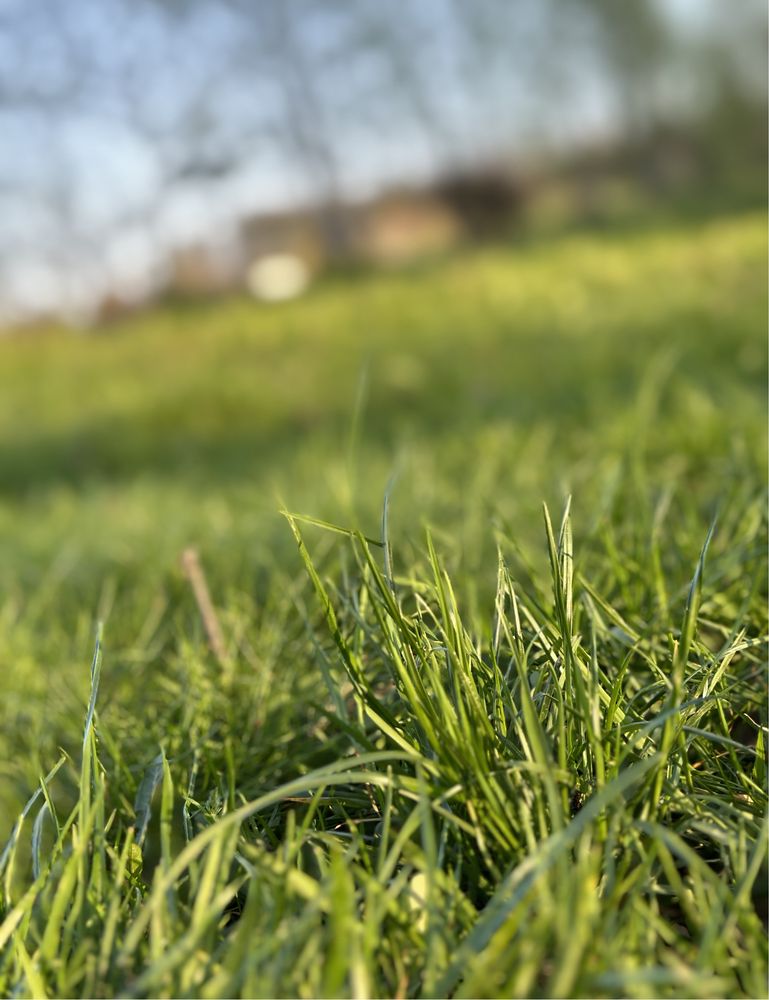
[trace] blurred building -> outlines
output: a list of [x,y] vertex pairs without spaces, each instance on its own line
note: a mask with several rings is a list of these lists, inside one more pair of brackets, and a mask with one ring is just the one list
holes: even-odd
[[386,194],[353,212],[355,237],[354,248],[357,256],[369,262],[383,265],[407,263],[423,256],[441,252],[456,244],[462,236],[462,223],[456,212],[431,191],[400,190]]
[[329,255],[329,248],[318,210],[310,208],[299,208],[294,210],[253,216],[243,221],[241,228],[241,237],[244,255],[249,267],[260,259],[274,255],[292,256],[302,261],[310,273],[316,273]]
[[[423,187],[403,187],[386,192],[365,202],[323,205],[248,217],[240,227],[247,275],[267,274],[275,260],[274,273],[303,270],[310,279],[329,266],[363,263],[378,266],[403,265],[428,256],[444,252],[464,241],[497,238],[507,234],[518,219],[523,202],[520,184],[500,170],[474,174],[451,174]],[[259,292],[260,282],[249,280],[249,286],[259,297],[272,298],[271,294]]]
[[201,242],[176,248],[170,255],[167,288],[169,292],[183,296],[203,296],[216,294],[227,290],[233,286],[233,273],[222,256],[216,253],[213,247]]

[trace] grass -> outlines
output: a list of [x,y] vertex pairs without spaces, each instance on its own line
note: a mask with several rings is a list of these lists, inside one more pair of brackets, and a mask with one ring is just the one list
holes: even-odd
[[[766,996],[766,776],[765,235],[763,219],[743,215],[701,225],[604,236],[575,236],[524,250],[499,247],[459,255],[412,272],[330,284],[291,306],[267,309],[242,301],[156,310],[90,340],[62,332],[0,343],[0,424],[5,428],[2,479],[0,822],[8,845],[0,860],[0,993],[19,996]],[[196,546],[226,643],[215,655],[178,557],[189,544]],[[104,621],[89,674],[86,665],[98,620]]]

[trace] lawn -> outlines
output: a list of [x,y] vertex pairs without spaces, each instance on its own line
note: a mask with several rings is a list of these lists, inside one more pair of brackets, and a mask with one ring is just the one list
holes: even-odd
[[[0,850],[0,994],[18,996],[638,996],[766,996],[766,915],[766,233],[764,216],[743,215],[637,231],[574,234],[536,243],[471,249],[400,272],[329,278],[296,303],[266,307],[245,299],[169,304],[89,334],[54,329],[0,338]],[[224,644],[214,651],[181,553],[195,548]]]

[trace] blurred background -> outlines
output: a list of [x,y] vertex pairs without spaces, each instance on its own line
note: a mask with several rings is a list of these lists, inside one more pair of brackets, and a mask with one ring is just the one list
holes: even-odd
[[472,241],[519,238],[581,226],[607,226],[640,221],[662,212],[709,213],[764,203],[766,152],[766,12],[763,0],[633,0],[624,4],[606,0],[396,0],[70,0],[1,0],[0,22],[0,318],[7,326],[57,315],[80,325],[108,321],[159,296],[207,296],[246,288],[259,299],[290,299],[328,270],[399,265]]

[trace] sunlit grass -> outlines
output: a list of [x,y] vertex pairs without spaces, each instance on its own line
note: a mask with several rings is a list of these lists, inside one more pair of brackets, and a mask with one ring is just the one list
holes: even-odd
[[[765,227],[748,217],[701,226],[470,252],[403,274],[329,283],[293,305],[266,309],[244,301],[157,311],[90,339],[70,333],[0,343],[0,420],[3,430],[0,597],[0,835],[11,838],[0,862],[0,993],[24,996],[761,996],[766,988],[766,782]],[[214,657],[178,557],[188,543],[198,548],[227,649]],[[104,620],[103,645],[87,670],[98,620]]]

